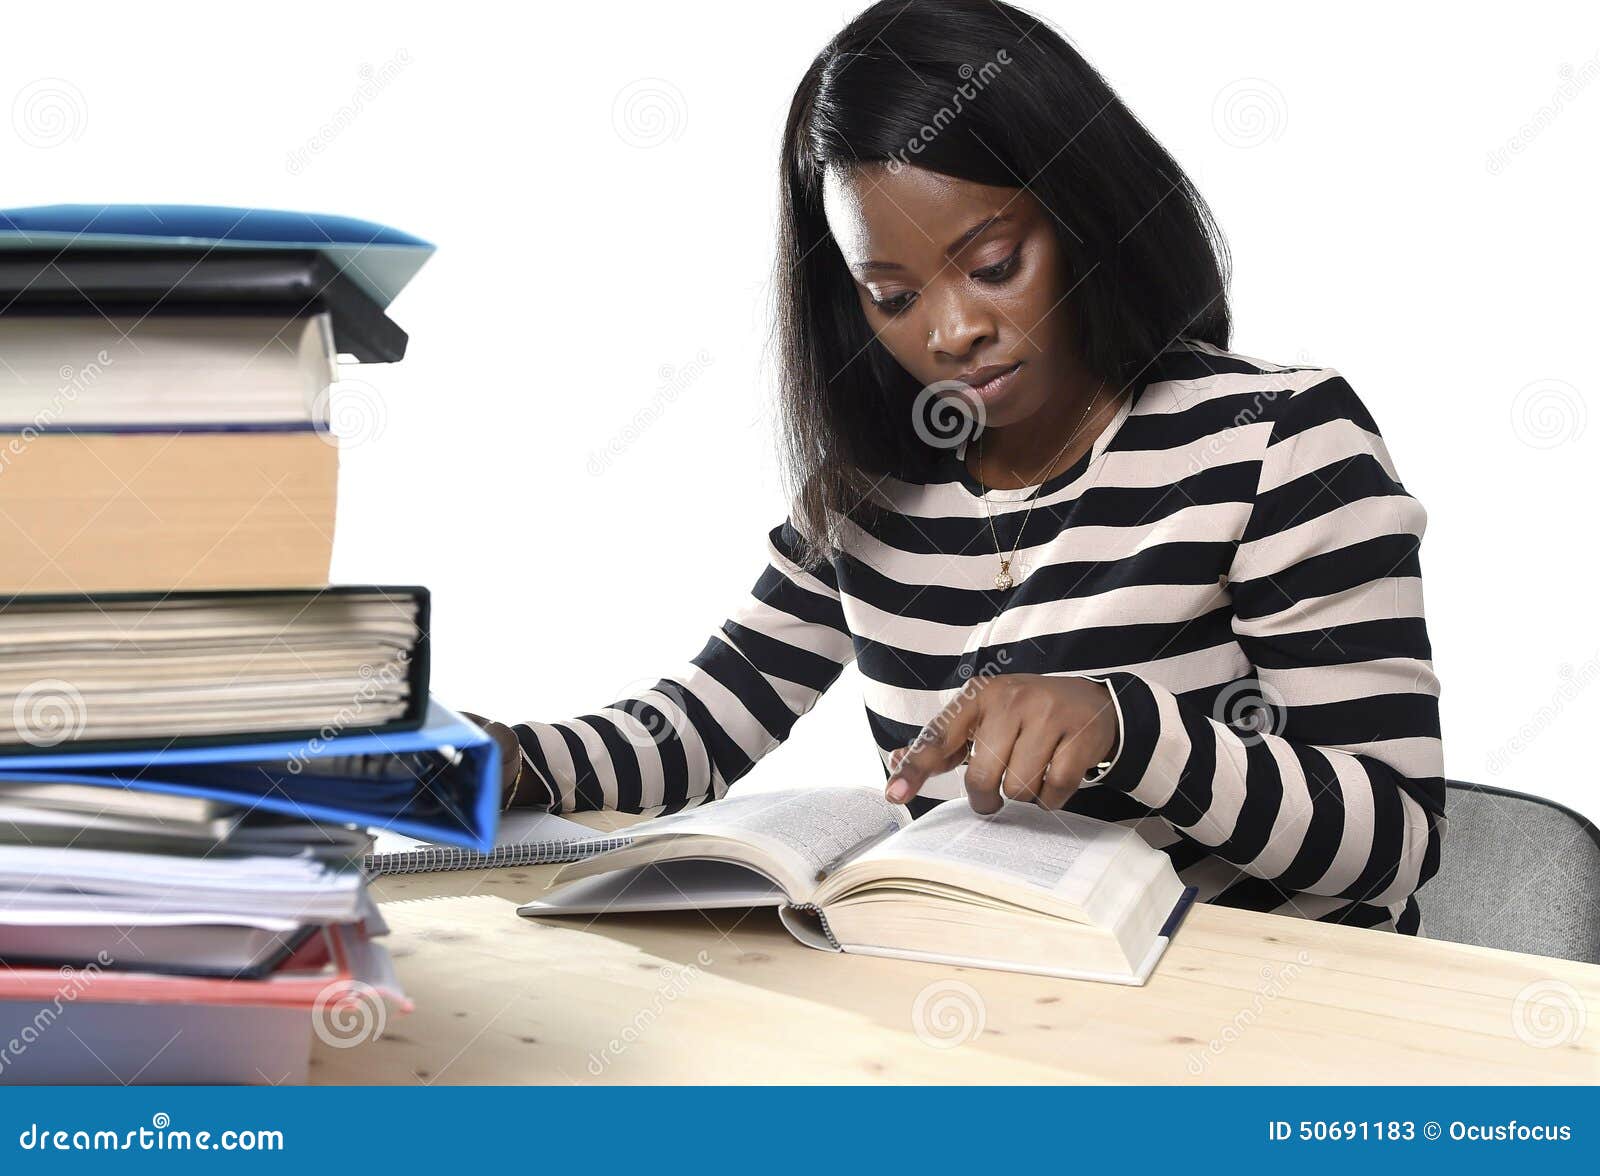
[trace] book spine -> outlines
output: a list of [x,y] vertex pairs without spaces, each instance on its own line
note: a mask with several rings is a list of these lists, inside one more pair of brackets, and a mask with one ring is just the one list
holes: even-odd
[[1186,887],[1158,934],[1162,937],[1170,939],[1176,932],[1196,900],[1198,892],[1197,886]]
[[822,908],[816,904],[806,903],[792,903],[791,908],[797,910],[806,911],[815,917],[818,927],[832,948],[836,951],[842,951],[842,946],[831,929]]

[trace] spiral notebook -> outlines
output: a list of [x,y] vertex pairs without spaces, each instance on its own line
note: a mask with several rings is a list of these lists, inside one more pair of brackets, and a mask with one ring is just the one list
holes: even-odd
[[631,843],[630,835],[602,833],[539,809],[502,814],[493,849],[485,852],[426,842],[385,831],[376,834],[372,849],[362,864],[368,875],[395,874],[494,868],[573,862]]

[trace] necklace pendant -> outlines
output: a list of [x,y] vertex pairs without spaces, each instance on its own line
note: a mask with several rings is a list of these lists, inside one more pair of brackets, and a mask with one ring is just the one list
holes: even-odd
[[1014,582],[1009,572],[1009,561],[1002,561],[1000,570],[995,577],[995,584],[997,589],[1003,591],[1008,590],[1012,587]]

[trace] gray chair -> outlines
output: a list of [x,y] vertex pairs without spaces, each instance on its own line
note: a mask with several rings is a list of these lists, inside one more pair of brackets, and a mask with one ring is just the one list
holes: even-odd
[[1424,937],[1584,961],[1600,963],[1600,830],[1582,815],[1555,802],[1489,786],[1449,780],[1440,868],[1418,893]]

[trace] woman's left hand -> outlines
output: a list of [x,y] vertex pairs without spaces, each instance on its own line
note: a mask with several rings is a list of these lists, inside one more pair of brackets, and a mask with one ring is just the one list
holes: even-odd
[[886,799],[903,805],[916,795],[929,776],[955,768],[966,760],[965,786],[972,809],[985,814],[997,812],[1006,798],[1034,801],[1051,810],[1063,807],[1089,771],[1112,755],[1119,737],[1116,707],[1108,686],[1082,678],[1017,674],[973,678],[918,735],[909,746],[892,754]]

